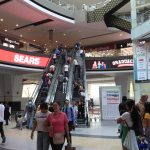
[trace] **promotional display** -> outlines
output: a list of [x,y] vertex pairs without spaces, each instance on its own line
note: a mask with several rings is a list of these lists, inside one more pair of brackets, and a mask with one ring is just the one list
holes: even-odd
[[97,70],[98,71],[107,70],[105,71],[110,70],[122,70],[133,69],[134,64],[133,63],[133,57],[131,56],[125,56],[121,57],[115,57],[99,58],[94,58],[92,57],[86,58],[85,63],[86,61],[86,67],[87,71],[93,71],[91,70],[95,71]]
[[8,63],[15,64],[21,66],[19,65],[30,67],[34,67],[45,68],[48,63],[50,60],[50,58],[46,57],[37,56],[21,53],[11,52],[13,51],[4,50],[0,48],[0,62],[4,63]]
[[119,115],[118,106],[121,101],[121,87],[119,86],[113,86],[109,87],[100,87],[100,96],[101,112],[102,116],[101,117],[102,120],[112,120],[116,119]]
[[147,42],[147,44],[142,44],[137,46],[135,51],[136,51],[134,59],[134,63],[135,67],[134,72],[135,78],[135,82],[150,82],[150,46]]

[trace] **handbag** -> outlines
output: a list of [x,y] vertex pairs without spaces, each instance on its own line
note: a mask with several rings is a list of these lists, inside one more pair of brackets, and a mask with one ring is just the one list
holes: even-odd
[[65,150],[76,150],[76,147],[73,147],[69,145],[66,145],[65,148]]
[[57,145],[58,144],[63,144],[65,140],[64,135],[64,133],[55,133],[53,136],[53,143]]

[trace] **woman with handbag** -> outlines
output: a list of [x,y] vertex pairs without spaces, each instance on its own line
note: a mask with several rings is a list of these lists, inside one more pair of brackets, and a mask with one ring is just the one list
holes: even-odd
[[52,149],[53,150],[62,150],[64,142],[65,142],[65,134],[67,138],[67,142],[70,143],[69,132],[68,124],[68,120],[66,114],[60,111],[60,103],[58,102],[54,102],[53,104],[53,108],[54,112],[49,115],[46,122],[47,126],[49,126],[49,131],[50,141]]
[[140,120],[140,115],[135,105],[135,101],[130,99],[126,101],[126,104],[127,112],[123,113],[117,120],[117,123],[119,123],[123,125],[122,128],[122,138],[121,136],[123,150],[139,150],[137,140],[136,141],[135,129],[136,129],[138,124]]

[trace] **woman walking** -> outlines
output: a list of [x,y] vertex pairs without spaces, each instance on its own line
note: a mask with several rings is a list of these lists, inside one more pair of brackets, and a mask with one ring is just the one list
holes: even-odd
[[49,115],[47,119],[47,126],[49,126],[49,131],[50,141],[52,149],[53,150],[62,150],[65,139],[65,135],[66,135],[68,143],[70,143],[69,135],[68,120],[66,114],[60,111],[60,103],[58,102],[54,102],[53,105],[53,113],[49,114]]
[[140,116],[138,111],[136,107],[135,106],[135,101],[130,99],[131,100],[127,100],[126,105],[127,112],[123,113],[117,120],[117,123],[121,123],[123,125],[122,128],[122,136],[121,138],[122,142],[123,150],[139,150],[137,142],[135,133],[135,129],[137,129],[137,127],[140,121]]

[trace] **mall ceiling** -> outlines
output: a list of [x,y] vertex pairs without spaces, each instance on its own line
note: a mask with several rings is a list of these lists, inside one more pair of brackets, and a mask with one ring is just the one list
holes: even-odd
[[[44,46],[48,48],[52,48],[52,44],[49,40],[49,30],[53,29],[54,30],[53,37],[53,47],[56,47],[56,45],[63,43],[64,46],[73,46],[75,42],[80,41],[81,41],[82,45],[90,45],[99,44],[117,41],[130,38],[130,34],[128,34],[119,30],[109,29],[106,26],[104,22],[92,23],[87,24],[86,22],[83,22],[72,24],[55,19],[53,19],[49,16],[43,13],[38,11],[27,5],[22,1],[18,0],[12,0],[0,5],[0,33],[15,37],[21,40],[40,45],[46,45]],[[83,0],[82,2],[84,3],[87,1]],[[78,0],[75,2],[79,1],[81,2],[82,1]],[[95,0],[96,3],[97,0]],[[127,8],[123,9],[124,10]]]

